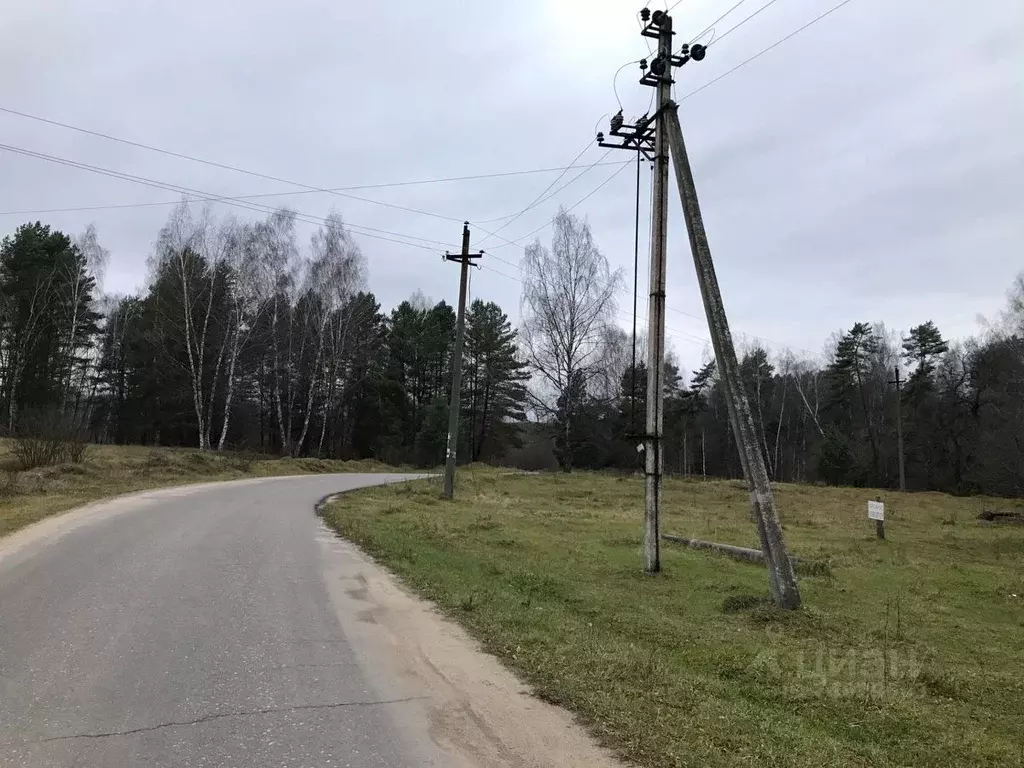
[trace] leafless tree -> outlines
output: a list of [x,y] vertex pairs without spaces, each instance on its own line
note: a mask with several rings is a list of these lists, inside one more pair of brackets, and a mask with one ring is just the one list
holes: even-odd
[[[632,361],[630,346],[631,341],[628,333],[616,325],[609,323],[598,346],[598,363],[596,372],[592,380],[591,395],[604,402],[611,402],[620,395],[619,391],[623,375],[628,371]],[[638,365],[643,361],[638,354]]]
[[[344,227],[341,216],[333,211],[313,236],[311,243],[312,256],[307,277],[307,292],[311,299],[315,329],[316,352],[307,387],[303,426],[292,452],[297,455],[302,451],[313,413],[314,395],[319,384],[324,390],[324,403],[322,424],[326,424],[326,414],[330,398],[334,390],[331,380],[337,375],[337,359],[334,355],[324,371],[324,351],[329,337],[328,326],[362,283],[365,277],[364,263],[358,246]],[[344,347],[344,333],[347,328],[340,328],[338,340],[340,347],[332,347],[337,351]],[[321,446],[323,438],[323,429],[321,429]]]
[[[66,305],[70,308],[70,315],[67,319],[67,329],[63,338],[60,359],[67,362],[61,396],[64,410],[74,412],[69,415],[78,423],[85,423],[89,413],[80,413],[84,392],[96,361],[95,353],[79,358],[83,344],[81,329],[86,319],[83,315],[91,309],[87,297],[91,295],[90,281],[97,289],[101,284],[109,259],[109,251],[100,245],[95,225],[90,223],[82,234],[75,238],[73,244],[85,262],[85,270],[79,269],[77,262],[72,262],[65,284],[68,293]],[[70,409],[68,399],[72,391],[77,392],[74,408]],[[91,396],[84,399],[87,409],[92,400]]]
[[27,361],[28,352],[36,342],[45,313],[49,311],[49,303],[48,299],[54,278],[53,270],[38,280],[34,284],[25,319],[17,339],[12,339],[7,342],[6,367],[8,406],[8,431],[13,433],[18,416],[17,401],[18,385],[22,378]]
[[[272,376],[272,411],[276,419],[282,442],[282,452],[290,453],[292,385],[290,377],[282,382],[286,354],[290,369],[292,339],[291,326],[293,315],[291,308],[294,303],[295,289],[300,268],[295,237],[295,212],[283,209],[256,225],[254,232],[255,264],[255,281],[262,300],[268,303]],[[287,347],[282,350],[281,335],[285,331]],[[288,402],[286,421],[284,403],[286,398]]]
[[[222,224],[222,236],[225,242],[224,259],[231,281],[231,289],[227,292],[222,347],[219,358],[227,357],[227,367],[224,386],[225,390],[220,435],[216,446],[218,451],[225,450],[237,380],[236,371],[239,357],[258,321],[265,293],[262,289],[259,258],[260,254],[256,229],[252,224],[239,224],[230,220]],[[212,415],[213,397],[210,403]]]
[[[581,378],[588,387],[601,374],[608,350],[611,322],[615,309],[614,295],[621,279],[620,271],[612,272],[606,258],[595,245],[588,223],[561,209],[554,219],[551,247],[547,248],[537,241],[527,247],[522,261],[523,287],[521,306],[523,318],[522,339],[525,356],[535,374],[538,391],[534,394],[535,406],[541,413],[554,414],[558,397],[570,392],[570,383]],[[573,404],[567,402],[567,410],[571,412]]]
[[204,208],[198,217],[193,217],[190,206],[184,200],[171,214],[158,239],[154,260],[156,269],[173,276],[182,299],[173,306],[174,316],[165,316],[168,332],[179,334],[186,348],[190,392],[197,421],[200,450],[210,449],[211,412],[215,388],[223,353],[223,345],[218,345],[214,376],[206,377],[206,356],[211,353],[208,342],[214,316],[214,304],[219,276],[229,240],[225,233],[216,226],[209,208]]
[[819,390],[820,370],[815,366],[807,361],[793,359],[790,367],[793,383],[807,412],[820,436],[824,438],[825,434],[819,418],[820,404]]

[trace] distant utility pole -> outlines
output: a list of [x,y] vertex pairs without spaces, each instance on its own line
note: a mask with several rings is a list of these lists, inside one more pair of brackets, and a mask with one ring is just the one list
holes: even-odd
[[471,260],[481,258],[483,251],[473,254],[469,253],[470,233],[468,222],[464,222],[461,253],[457,256],[445,252],[445,260],[461,263],[460,284],[455,343],[452,361],[452,383],[444,481],[444,496],[449,499],[453,498],[460,410],[460,402],[462,371],[462,354],[463,348],[468,275]]
[[896,390],[897,410],[897,427],[898,449],[899,477],[899,487],[902,492],[906,492],[905,463],[903,434],[902,429],[902,409],[900,369],[898,364],[894,367],[895,373],[895,378],[890,383],[895,385]]

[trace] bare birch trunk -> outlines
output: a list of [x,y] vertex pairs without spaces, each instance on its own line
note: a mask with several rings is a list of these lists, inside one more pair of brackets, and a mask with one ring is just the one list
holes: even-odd
[[318,337],[317,353],[314,364],[311,370],[302,430],[300,436],[293,449],[293,456],[298,457],[301,453],[307,435],[312,413],[315,391],[318,381],[324,346],[324,335],[326,328],[326,319],[321,322]]
[[197,370],[196,357],[193,347],[194,343],[192,310],[185,263],[185,252],[182,248],[177,254],[178,268],[182,286],[182,296],[183,318],[185,326],[185,343],[189,365],[190,385],[199,435],[199,447],[201,451],[205,448],[205,435],[204,416],[200,392],[201,368]]
[[819,421],[816,408],[813,410],[807,398],[799,381],[799,374],[794,374],[794,382],[798,392],[805,407],[820,435],[824,438],[825,434]]
[[279,298],[275,295],[272,326],[272,339],[274,374],[274,384],[272,393],[281,441],[281,452],[285,455],[290,454],[290,436],[286,430],[283,416],[282,401],[280,348],[278,336],[279,314]]
[[701,435],[702,468],[702,477],[705,482],[707,478],[706,465],[706,431],[702,428]]
[[241,321],[239,321],[235,330],[229,360],[226,385],[225,400],[221,430],[217,446],[217,451],[223,451],[226,443],[230,419],[235,383],[235,372],[237,359],[241,342]]
[[774,452],[774,475],[776,480],[779,480],[779,450],[782,426],[786,403],[786,393],[788,377],[783,377],[783,384],[782,400],[781,404],[776,434]]
[[206,442],[206,450],[212,449],[211,436],[213,425],[215,394],[225,350],[228,344],[227,337],[224,343],[220,345],[210,386],[209,396],[207,406],[207,416],[206,423],[207,427]]

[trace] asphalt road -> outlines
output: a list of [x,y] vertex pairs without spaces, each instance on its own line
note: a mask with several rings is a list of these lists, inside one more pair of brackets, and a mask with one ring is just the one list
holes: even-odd
[[451,764],[430,736],[426,712],[398,681],[382,677],[376,669],[373,647],[360,647],[328,589],[325,574],[338,565],[326,559],[346,556],[323,546],[325,531],[311,509],[321,497],[346,489],[404,479],[399,475],[330,475],[248,481],[150,492],[95,508],[88,516],[52,521],[54,532],[0,554],[0,766],[168,766],[418,768]]

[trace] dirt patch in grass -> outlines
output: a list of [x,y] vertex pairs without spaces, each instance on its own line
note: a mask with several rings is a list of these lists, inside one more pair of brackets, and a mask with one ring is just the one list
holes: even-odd
[[[806,610],[781,613],[768,602],[766,574],[757,566],[678,547],[662,547],[664,572],[656,577],[643,576],[641,548],[643,497],[642,481],[591,474],[523,476],[478,470],[460,473],[455,502],[442,502],[438,481],[366,490],[340,499],[323,510],[326,521],[393,569],[413,589],[437,603],[530,684],[538,697],[572,708],[602,742],[642,766],[1024,766],[1024,657],[1019,653],[1024,630],[1024,531],[1013,527],[942,525],[952,515],[971,521],[994,500],[885,492],[887,540],[877,541],[865,506],[879,491],[780,485],[777,496],[791,550],[830,566],[826,572],[800,577]],[[749,547],[758,546],[742,483],[671,481],[666,484],[662,531]]]

